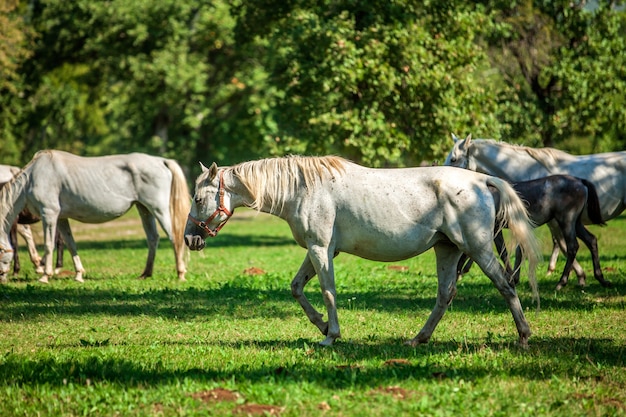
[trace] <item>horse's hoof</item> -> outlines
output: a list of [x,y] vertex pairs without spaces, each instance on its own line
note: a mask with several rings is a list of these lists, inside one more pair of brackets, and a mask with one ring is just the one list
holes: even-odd
[[319,343],[322,346],[331,346],[334,342],[336,338],[337,337],[327,336],[324,340]]
[[50,283],[49,282],[48,277],[44,275],[44,276],[41,277],[38,281],[38,282],[46,284]]
[[415,337],[415,338],[408,340],[403,344],[405,345],[415,347],[421,344],[425,344],[428,343],[429,339],[425,339],[421,338],[418,336]]
[[613,286],[613,284],[609,281],[600,281],[600,283],[603,287],[608,288],[612,288]]
[[559,282],[556,287],[555,289],[558,291],[559,291],[564,287],[565,287],[567,283],[563,283]]

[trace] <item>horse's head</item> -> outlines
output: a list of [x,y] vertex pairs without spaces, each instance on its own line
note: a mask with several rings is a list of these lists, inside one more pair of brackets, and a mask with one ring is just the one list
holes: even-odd
[[459,139],[455,134],[452,134],[454,145],[452,149],[445,160],[444,165],[457,167],[471,169],[469,152],[471,144],[471,133],[463,140]]
[[196,181],[195,192],[192,203],[185,230],[185,243],[192,250],[200,250],[204,248],[206,237],[215,237],[226,222],[232,215],[232,209],[225,207],[225,190],[223,176],[224,169],[219,170],[216,164],[214,163],[208,168],[201,164],[202,172]]
[[8,242],[5,244],[0,246],[0,282],[6,282],[7,278],[6,277],[11,267],[11,263],[13,260],[13,249]]

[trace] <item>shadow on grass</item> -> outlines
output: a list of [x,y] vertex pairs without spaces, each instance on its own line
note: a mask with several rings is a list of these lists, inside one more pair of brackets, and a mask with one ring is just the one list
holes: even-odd
[[[507,378],[516,377],[528,380],[546,380],[555,377],[572,378],[571,358],[580,357],[585,365],[598,361],[603,368],[624,366],[624,346],[618,346],[610,340],[558,337],[533,340],[530,350],[522,350],[508,343],[456,342],[432,343],[415,348],[399,345],[389,345],[389,340],[377,344],[338,344],[331,348],[309,345],[303,340],[284,341],[248,342],[224,345],[213,343],[197,343],[205,346],[241,350],[253,348],[293,350],[306,359],[286,365],[262,363],[258,365],[211,363],[204,367],[196,365],[178,370],[167,369],[158,358],[148,364],[121,358],[107,358],[98,352],[100,348],[89,347],[75,358],[61,359],[50,357],[32,359],[9,353],[0,358],[0,384],[5,385],[39,385],[60,386],[71,383],[83,385],[104,383],[130,387],[142,387],[176,383],[187,378],[202,383],[231,380],[235,376],[238,382],[294,384],[305,382],[330,388],[377,387],[404,380],[439,380],[451,378],[469,381],[500,375]],[[601,380],[604,374],[595,366],[580,367],[576,372],[576,378]],[[480,351],[494,351],[505,355],[504,364],[496,365],[480,356]],[[460,354],[467,359],[443,365],[436,359],[441,355],[445,357]]]
[[[262,235],[229,235],[225,234],[218,239],[207,239],[207,249],[214,247],[251,247],[264,246],[268,247],[277,246],[296,246],[294,239],[290,237]],[[114,250],[137,249],[146,249],[146,255],[148,248],[147,239],[116,239],[112,240],[100,240],[76,241],[79,256],[82,250]],[[159,245],[160,248],[171,248],[171,243],[167,238],[161,237]],[[38,245],[38,250],[43,253],[43,245]],[[69,255],[67,249],[65,254]]]
[[[289,284],[273,277],[249,277],[243,276],[227,282],[217,288],[144,288],[134,290],[90,288],[80,286],[59,288],[52,285],[46,286],[37,283],[23,287],[8,285],[0,286],[0,321],[22,321],[39,319],[43,316],[80,316],[86,314],[103,314],[113,316],[142,315],[182,320],[226,314],[236,319],[259,317],[271,318],[291,316],[295,313],[304,317],[291,295]],[[364,289],[354,291],[344,287],[338,291],[339,315],[343,309],[400,313],[429,311],[433,308],[436,298],[436,283],[422,281],[412,287],[388,288],[382,280]],[[596,284],[586,287],[584,297],[580,290],[565,289],[556,294],[544,295],[541,302],[542,311],[591,311],[598,308],[598,298],[605,305],[613,298],[624,308],[625,283],[617,283],[613,288],[607,289]],[[479,314],[507,312],[507,308],[504,300],[489,281],[465,279],[459,286],[457,295],[450,308],[456,311],[473,312]],[[308,285],[306,294],[313,304],[324,311],[318,283]],[[526,307],[532,308],[529,299]]]

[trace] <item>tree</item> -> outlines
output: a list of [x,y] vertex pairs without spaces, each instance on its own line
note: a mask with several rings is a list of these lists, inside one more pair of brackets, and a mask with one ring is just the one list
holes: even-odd
[[21,65],[31,54],[31,43],[33,34],[23,17],[23,8],[17,0],[0,0],[0,51],[0,137],[0,153],[5,164],[20,164],[21,149],[17,125],[23,110],[21,98],[23,86],[23,78],[19,70]]
[[[615,124],[612,128],[606,121],[620,119],[617,102],[609,103],[624,84],[624,40],[624,13],[616,10],[614,2],[602,2],[596,10],[589,8],[586,1],[543,1],[523,0],[516,2],[489,1],[487,6],[496,10],[494,30],[485,38],[491,47],[490,56],[494,67],[498,69],[503,81],[499,89],[498,117],[506,127],[504,139],[520,141],[530,145],[555,146],[563,147],[568,139],[581,135],[585,137],[615,132]],[[586,151],[598,151],[607,147],[599,147],[597,139]]]
[[270,75],[270,81],[282,94],[277,102],[276,118],[281,134],[269,144],[273,153],[337,153],[368,164],[378,165],[412,163],[442,155],[451,131],[472,131],[476,134],[499,131],[498,121],[492,115],[495,109],[495,100],[480,81],[487,67],[486,54],[474,43],[480,27],[489,26],[487,15],[481,10],[466,6],[464,2],[452,2],[445,5],[410,1],[336,2],[307,2],[294,0],[277,6],[263,0],[251,0],[238,7],[238,34],[242,40],[266,39],[268,47],[266,64]]

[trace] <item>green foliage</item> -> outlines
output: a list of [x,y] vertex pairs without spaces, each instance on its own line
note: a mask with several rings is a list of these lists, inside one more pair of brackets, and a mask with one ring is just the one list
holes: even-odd
[[337,153],[372,165],[414,163],[433,157],[442,136],[447,136],[451,130],[470,125],[477,133],[497,130],[497,121],[490,116],[495,102],[479,82],[486,57],[475,45],[476,27],[488,19],[480,10],[471,10],[458,4],[454,9],[435,5],[419,6],[411,2],[369,3],[366,7],[358,3],[348,1],[329,4],[294,3],[291,8],[283,8],[280,15],[264,25],[256,20],[256,11],[263,7],[263,2],[246,2],[247,11],[239,21],[246,30],[253,26],[246,18],[262,25],[257,32],[269,31],[271,49],[267,55],[272,84],[285,91],[279,102],[277,117],[284,134],[272,143],[272,153]]
[[419,2],[408,0],[357,2],[352,0],[318,1],[133,0],[100,2],[84,0],[6,0],[0,4],[3,31],[0,35],[0,149],[3,163],[24,164],[41,148],[59,148],[86,155],[139,151],[175,157],[194,175],[199,161],[229,164],[252,158],[293,153],[338,154],[368,165],[413,165],[442,158],[448,150],[450,132],[541,145],[592,151],[622,149],[626,122],[623,109],[625,16],[623,2],[601,1],[594,9],[585,2],[539,1]]

